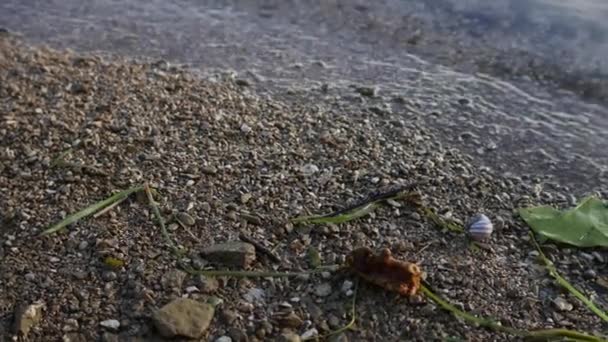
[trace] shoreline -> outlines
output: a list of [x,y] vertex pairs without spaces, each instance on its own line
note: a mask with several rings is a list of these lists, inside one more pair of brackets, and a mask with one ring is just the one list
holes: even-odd
[[[0,273],[5,290],[0,293],[1,329],[9,337],[16,304],[43,300],[46,308],[29,333],[29,339],[106,340],[160,338],[152,320],[155,311],[178,296],[202,302],[215,295],[223,299],[202,340],[228,336],[233,340],[268,340],[288,333],[302,335],[314,329],[323,334],[348,323],[348,296],[342,289],[352,279],[320,274],[301,279],[242,279],[193,277],[180,270],[153,223],[150,209],[133,197],[104,215],[73,224],[65,232],[42,238],[36,236],[49,225],[113,192],[148,180],[158,191],[160,211],[167,217],[187,214],[194,222],[187,228],[169,223],[170,235],[187,250],[191,267],[217,268],[198,253],[213,244],[237,241],[239,234],[247,234],[281,256],[280,270],[307,270],[309,247],[317,249],[324,264],[340,263],[354,246],[390,247],[398,258],[419,260],[431,284],[446,298],[479,315],[496,317],[504,324],[519,328],[568,327],[597,334],[606,329],[599,319],[554,285],[535,259],[526,228],[513,214],[514,209],[527,203],[571,206],[571,197],[558,189],[538,189],[518,177],[506,178],[479,167],[455,149],[440,145],[421,122],[401,123],[383,116],[371,116],[365,108],[347,107],[348,117],[332,103],[287,103],[262,97],[234,80],[204,81],[182,69],[117,56],[110,62],[100,57],[42,48],[0,34],[0,100],[5,128],[1,129],[0,210],[3,214]],[[394,297],[371,286],[362,285],[357,303],[357,331],[342,332],[342,340],[410,338],[419,341],[455,337],[473,341],[512,338],[507,335],[466,325],[430,303],[420,307],[394,302]],[[403,205],[384,207],[371,216],[341,225],[298,228],[287,223],[289,218],[309,213],[332,212],[381,188],[423,180],[422,199],[442,217],[462,223],[479,211],[486,211],[497,227],[485,251],[471,252],[463,235],[442,231]],[[587,293],[597,293],[598,302],[608,290],[598,285],[607,269],[608,251],[596,250],[591,254],[549,245],[547,252],[567,277]],[[99,173],[90,173],[86,168],[52,167],[53,158],[71,147],[67,161],[94,167]],[[258,254],[253,270],[267,270],[277,267]],[[125,263],[114,270],[102,261],[109,255]],[[560,297],[573,306],[565,312],[552,303]],[[260,220],[245,220],[243,215],[256,215]],[[290,320],[276,317],[287,313]]]

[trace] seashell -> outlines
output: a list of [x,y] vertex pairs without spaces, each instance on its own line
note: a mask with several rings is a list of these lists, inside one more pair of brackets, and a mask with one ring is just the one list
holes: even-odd
[[489,238],[493,231],[493,224],[487,216],[483,214],[479,214],[472,217],[467,225],[468,232],[471,237],[475,240],[484,240]]

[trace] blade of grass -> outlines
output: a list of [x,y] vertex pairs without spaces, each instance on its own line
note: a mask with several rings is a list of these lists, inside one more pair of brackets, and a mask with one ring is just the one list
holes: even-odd
[[324,224],[335,224],[347,222],[367,215],[376,209],[381,203],[389,200],[406,199],[410,202],[415,202],[414,198],[416,198],[417,194],[411,191],[412,185],[400,188],[383,193],[376,194],[367,199],[352,206],[337,211],[330,214],[315,216],[303,216],[294,218],[290,221],[297,224]]
[[143,187],[148,199],[150,205],[156,218],[159,223],[161,229],[161,233],[169,246],[170,246],[172,252],[179,256],[181,254],[180,250],[171,238],[167,230],[164,220],[156,203],[154,199],[150,188],[148,183],[146,182]]
[[550,329],[531,331],[525,331],[516,329],[511,327],[507,327],[492,319],[478,317],[463,311],[457,308],[448,302],[444,300],[435,294],[426,286],[422,284],[421,290],[426,296],[438,304],[440,307],[456,316],[461,318],[470,323],[496,331],[503,332],[523,337],[527,339],[544,339],[560,337],[566,337],[581,341],[598,342],[605,342],[605,339],[579,332],[565,329]]
[[117,201],[121,200],[136,192],[143,190],[143,186],[138,186],[131,188],[115,194],[108,198],[104,200],[98,202],[67,217],[58,223],[52,226],[41,233],[41,236],[48,235],[56,232],[69,225],[74,223],[95,213],[112,204]]
[[550,275],[563,287],[568,290],[571,294],[577,298],[582,302],[594,313],[599,317],[608,323],[608,314],[599,308],[588,298],[558,273],[557,269],[551,261],[544,254],[540,246],[536,240],[533,233],[530,232],[531,239],[536,248],[539,253],[539,257],[544,263]]

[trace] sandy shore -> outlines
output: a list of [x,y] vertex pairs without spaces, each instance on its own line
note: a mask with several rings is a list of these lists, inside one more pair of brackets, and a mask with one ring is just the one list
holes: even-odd
[[[35,303],[36,319],[27,329],[27,341],[105,341],[162,340],[158,310],[179,298],[191,298],[196,310],[212,310],[199,303],[213,302],[214,306],[199,341],[229,341],[298,340],[303,336],[328,333],[349,323],[354,277],[328,272],[293,278],[256,278],[208,277],[186,273],[183,266],[198,269],[225,269],[200,252],[217,244],[239,241],[239,234],[246,234],[279,255],[280,262],[274,262],[257,249],[255,261],[231,269],[298,271],[310,269],[309,251],[313,248],[319,252],[321,264],[341,264],[353,247],[390,248],[398,259],[417,261],[435,290],[458,307],[520,329],[565,328],[599,334],[608,327],[576,299],[563,292],[542,267],[523,223],[513,213],[515,208],[530,203],[551,203],[562,207],[572,205],[573,198],[559,189],[540,189],[518,177],[502,178],[469,162],[471,158],[439,143],[420,122],[407,122],[393,113],[371,116],[366,109],[344,111],[341,102],[289,103],[259,97],[241,82],[225,78],[216,82],[200,81],[186,71],[163,62],[152,63],[78,55],[24,45],[4,33],[0,37],[0,209],[1,215],[0,248],[0,335],[4,341],[23,333],[24,324],[14,330],[15,321],[23,321],[22,308]],[[412,305],[376,287],[361,282],[356,295],[356,328],[331,337],[338,341],[429,341],[453,339],[470,341],[519,340],[514,336],[468,325],[426,299],[425,305]],[[495,232],[483,249],[471,251],[465,235],[443,231],[403,203],[382,207],[370,216],[339,225],[295,227],[288,220],[298,215],[329,213],[385,188],[419,181],[423,202],[442,217],[462,224],[482,210],[494,221]],[[85,219],[56,234],[40,237],[42,231],[64,217],[117,191],[137,186],[149,182],[158,192],[156,199],[165,218],[180,217],[167,223],[171,239],[187,252],[179,262],[168,247],[146,201],[135,195],[101,216]],[[608,251],[580,251],[546,244],[545,251],[562,274],[600,304],[605,304]],[[63,151],[69,151],[61,165],[52,163]],[[369,96],[369,91],[353,89],[353,97]],[[109,265],[108,256],[121,261]]]

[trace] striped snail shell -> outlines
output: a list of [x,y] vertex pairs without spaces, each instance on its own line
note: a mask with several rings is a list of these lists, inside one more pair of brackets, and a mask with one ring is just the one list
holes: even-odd
[[471,218],[467,226],[469,235],[475,240],[479,241],[484,240],[489,238],[493,231],[493,224],[487,216],[483,214],[477,214]]

